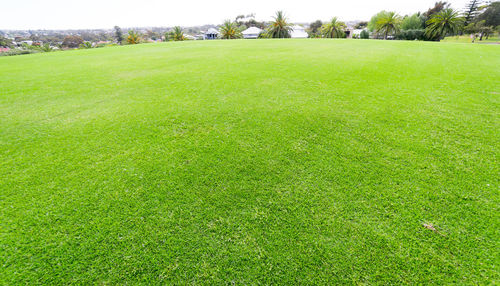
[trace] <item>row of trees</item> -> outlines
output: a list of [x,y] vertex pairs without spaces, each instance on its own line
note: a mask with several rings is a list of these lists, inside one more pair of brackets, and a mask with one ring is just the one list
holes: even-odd
[[[470,0],[463,13],[451,8],[449,3],[442,1],[438,2],[426,12],[402,17],[395,12],[382,11],[373,16],[369,23],[359,23],[358,29],[368,28],[374,38],[416,40],[427,40],[436,41],[450,35],[469,33],[474,35],[478,34],[481,41],[485,35],[487,37],[496,30],[500,32],[500,1],[485,3],[481,0]],[[346,24],[334,16],[329,22],[323,23],[319,20],[311,23],[309,33],[311,37],[338,38],[346,37]],[[291,25],[283,13],[278,11],[263,36],[273,38],[290,38]],[[358,37],[362,38],[369,38],[369,33],[364,29]],[[231,38],[225,36],[226,29],[222,29],[223,38]],[[231,25],[226,22],[224,26]]]
[[460,35],[466,33],[471,34],[475,37],[477,33],[482,41],[483,36],[487,37],[500,27],[500,1],[484,3],[480,0],[471,0],[466,7],[463,12],[451,8],[449,3],[441,1],[437,3],[425,13],[417,13],[403,17],[394,12],[382,11],[373,16],[368,24],[368,28],[373,34],[375,38],[390,38],[410,40],[421,40],[438,41],[449,35]]
[[[426,40],[437,41],[448,35],[467,33],[474,34],[479,33],[480,40],[494,32],[495,28],[500,25],[500,1],[485,3],[480,0],[471,0],[463,13],[451,8],[449,3],[442,1],[436,2],[434,6],[424,13],[416,13],[402,17],[395,12],[387,11],[382,11],[373,16],[369,22],[361,22],[354,28],[363,29],[360,35],[355,35],[361,38],[370,38],[370,31],[373,38],[415,40]],[[264,38],[291,38],[292,25],[282,11],[278,11],[269,24],[253,20],[253,15],[238,15],[234,21],[228,19],[219,27],[219,37],[223,39],[237,39],[242,37],[242,31],[251,25],[265,30],[259,37]],[[334,16],[329,22],[323,23],[319,20],[311,23],[308,31],[310,37],[337,38],[346,37],[347,25]],[[134,31],[130,31],[125,40],[119,27],[115,27],[115,37],[118,43],[125,42],[129,44],[135,44],[141,42],[141,37]],[[165,41],[181,41],[186,39],[181,27],[176,26],[164,35]]]
[[1,56],[6,56],[28,54],[44,52],[50,52],[54,51],[68,48],[72,49],[77,48],[85,49],[104,46],[105,45],[96,45],[92,42],[88,41],[84,41],[82,37],[78,35],[68,35],[62,39],[62,43],[55,45],[49,42],[43,43],[40,41],[29,44],[25,42],[20,43],[17,45],[13,45],[11,40],[4,37],[0,36],[0,47],[6,47],[10,49],[5,52],[0,53]]
[[[371,31],[372,38],[414,40],[422,40],[437,41],[442,39],[446,36],[467,33],[480,38],[487,37],[496,31],[500,32],[500,1],[496,1],[487,3],[482,0],[471,0],[462,12],[451,8],[449,3],[440,1],[423,13],[420,12],[402,17],[395,12],[387,11],[382,11],[373,16],[369,22],[360,22],[355,28],[363,30],[360,35],[355,35],[361,38],[369,38]],[[253,19],[247,22],[238,21],[246,17],[242,15],[238,16],[235,21],[226,20],[220,28],[220,39],[236,39],[242,37],[241,31],[249,26],[255,26],[266,29],[259,37],[266,38],[291,38],[292,25],[282,11],[278,11],[269,24],[258,22]],[[329,22],[323,23],[319,20],[311,23],[308,32],[310,37],[339,38],[346,37],[347,25],[334,16]],[[181,34],[181,27],[176,27],[172,33],[176,35]],[[164,37],[168,39],[181,40],[185,38],[177,36],[178,37]]]
[[[437,41],[449,35],[472,34],[473,40],[487,38],[496,31],[500,33],[500,1],[470,0],[462,13],[452,8],[448,2],[440,1],[423,13],[420,12],[402,17],[395,12],[387,11],[382,11],[373,16],[369,22],[360,22],[353,28],[362,30],[361,34],[353,36],[364,38],[394,39],[413,40],[424,40]],[[236,39],[242,37],[242,31],[249,27],[257,27],[263,29],[260,38],[290,38],[292,31],[292,25],[282,11],[278,11],[270,23],[255,21],[254,15],[239,15],[233,20],[227,20],[219,27],[219,37],[223,39]],[[43,38],[30,31],[29,39],[35,42],[32,50],[42,50],[47,48],[37,46],[36,43],[51,43],[46,47],[67,48],[87,48],[96,47],[96,40],[105,43],[110,40],[110,34],[83,32],[83,34],[62,36],[57,34],[49,36],[55,39]],[[149,30],[143,34],[131,29],[124,34],[119,26],[115,26],[113,37],[118,44],[136,44],[148,40],[182,41],[191,37],[184,34],[183,29],[178,26],[166,32]],[[334,16],[330,21],[324,23],[318,20],[310,24],[308,29],[309,37],[336,38],[346,38],[347,25]],[[4,38],[0,35],[0,47],[14,47],[11,40]],[[53,45],[55,40],[58,45]]]
[[[271,22],[267,26],[260,36],[262,38],[290,38],[293,29],[293,25],[287,18],[283,11],[277,11]],[[347,27],[345,23],[335,17],[329,22],[324,24],[319,21],[311,24],[314,28],[313,34],[309,33],[314,37],[337,38],[345,37],[345,30]],[[241,37],[241,29],[238,29],[238,23],[226,19],[220,30],[221,38],[226,39],[235,39]],[[319,23],[320,23],[318,28],[313,25]]]
[[[120,27],[116,26],[115,25],[114,30],[115,39],[118,44],[126,43],[127,44],[137,44],[142,42],[143,38],[137,31],[133,30],[129,30],[125,38]],[[181,27],[177,26],[165,34],[164,37],[165,41],[182,41],[186,39]],[[156,40],[157,39],[161,39],[161,36],[157,35],[146,35],[147,38]]]
[[[271,22],[267,25],[262,22],[258,22],[251,18],[252,15],[246,16],[251,20],[241,21],[245,16],[241,15],[237,17],[235,21],[227,20],[219,27],[219,37],[222,39],[235,39],[242,38],[242,31],[248,27],[253,26],[261,28],[265,28],[259,37],[264,38],[290,38],[293,24],[288,20],[283,11],[278,11]],[[328,38],[334,38],[345,37],[345,32],[346,24],[334,18],[328,23],[321,26],[321,36]],[[128,32],[128,36],[125,38],[121,30],[118,26],[115,26],[115,38],[118,43],[136,44],[142,41],[139,34],[133,30]],[[181,27],[177,26],[170,31],[164,34],[164,41],[182,41],[187,39],[183,32]]]

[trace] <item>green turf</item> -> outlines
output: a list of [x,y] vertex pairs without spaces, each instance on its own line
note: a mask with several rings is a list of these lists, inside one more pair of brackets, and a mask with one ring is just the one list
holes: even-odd
[[[442,42],[447,42],[466,43],[472,43],[472,38],[468,35],[463,35],[461,36],[450,36],[443,39]],[[487,38],[485,36],[482,40],[478,40],[481,38],[477,37],[474,43],[483,44],[496,44],[494,43],[500,44],[500,36],[493,35]]]
[[[500,46],[444,43],[364,40],[264,40],[198,41],[139,45],[0,58],[0,284],[229,284],[433,283],[494,284],[499,282],[500,230],[499,206]],[[432,224],[438,232],[425,228],[422,224]]]

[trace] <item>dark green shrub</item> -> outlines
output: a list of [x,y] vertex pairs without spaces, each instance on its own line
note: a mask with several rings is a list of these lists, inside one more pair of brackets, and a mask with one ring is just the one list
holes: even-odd
[[364,31],[361,31],[360,36],[359,34],[360,39],[369,39],[369,32],[366,30],[362,30]]
[[423,29],[417,29],[415,30],[405,30],[401,31],[396,35],[396,39],[401,40],[425,40],[425,30]]

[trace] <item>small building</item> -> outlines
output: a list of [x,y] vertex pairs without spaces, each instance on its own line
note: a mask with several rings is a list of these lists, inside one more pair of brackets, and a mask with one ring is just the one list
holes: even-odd
[[351,37],[359,38],[363,30],[364,32],[364,29],[353,29],[351,35]]
[[217,39],[218,35],[219,35],[219,31],[214,28],[209,28],[204,34],[204,39],[208,40]]
[[298,25],[295,25],[292,27],[291,38],[308,38],[308,35],[304,28]]
[[262,29],[261,29],[257,27],[250,27],[242,32],[243,36],[243,38],[248,39],[257,39],[259,36],[261,32],[262,34]]

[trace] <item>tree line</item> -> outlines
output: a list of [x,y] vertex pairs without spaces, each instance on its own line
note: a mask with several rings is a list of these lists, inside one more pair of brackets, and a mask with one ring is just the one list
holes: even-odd
[[480,0],[471,0],[462,12],[453,9],[449,3],[442,1],[436,2],[434,6],[423,13],[419,12],[403,17],[394,12],[386,11],[382,11],[373,16],[367,25],[374,38],[381,38],[386,39],[391,38],[405,40],[415,40],[438,41],[448,36],[467,34],[471,34],[473,38],[479,37],[480,40],[493,34],[495,31],[500,32],[500,1],[486,3]]
[[[410,40],[439,41],[447,36],[469,34],[475,39],[483,40],[496,32],[500,34],[500,1],[487,2],[482,0],[471,0],[461,12],[451,7],[450,3],[443,1],[436,2],[434,6],[430,8],[425,12],[418,12],[411,15],[402,16],[392,11],[382,11],[374,15],[369,22],[360,22],[354,28],[362,31],[358,34],[352,36],[356,38],[364,38]],[[293,26],[283,11],[278,11],[269,23],[255,21],[252,15],[245,16],[241,15],[234,20],[226,20],[219,28],[219,39],[235,39],[242,38],[242,30],[252,26],[264,29],[258,38],[290,38],[293,30]],[[345,38],[350,33],[345,22],[340,21],[336,16],[324,24],[321,20],[310,23],[307,31],[310,38]],[[133,31],[129,31],[129,35],[124,39],[119,28],[115,26],[116,30],[115,37],[118,43],[125,42],[129,44],[139,43],[140,35]],[[163,36],[164,41],[182,41],[187,39],[181,27],[177,26]],[[251,18],[246,22],[240,21],[246,18]]]
[[[355,38],[438,41],[447,36],[469,34],[473,42],[477,39],[482,40],[495,33],[500,33],[500,1],[470,0],[464,9],[460,11],[452,8],[450,4],[444,1],[440,1],[426,11],[403,16],[391,11],[381,11],[371,17],[370,21],[357,23],[353,28],[360,34],[349,35]],[[183,28],[176,26],[162,34],[151,30],[142,34],[135,30],[129,30],[124,34],[119,26],[115,26],[112,35],[105,33],[90,33],[83,31],[78,34],[72,34],[64,36],[56,35],[43,38],[32,32],[28,39],[32,41],[32,45],[23,44],[10,54],[17,54],[52,51],[59,48],[80,48],[85,49],[110,45],[109,41],[113,41],[117,44],[136,44],[146,41],[181,41],[192,39],[192,36],[186,35]],[[277,11],[271,22],[260,22],[255,20],[254,14],[246,15],[239,15],[233,20],[226,20],[218,29],[219,39],[237,39],[243,37],[242,32],[249,27],[257,27],[263,30],[258,38],[290,38],[293,31],[293,26],[283,11]],[[334,16],[330,21],[324,22],[318,20],[310,23],[307,31],[310,38],[346,38],[353,30],[348,28],[345,22]],[[0,34],[0,47],[12,47],[11,41]],[[52,45],[57,40],[58,46]],[[195,28],[188,31],[195,32]]]

